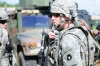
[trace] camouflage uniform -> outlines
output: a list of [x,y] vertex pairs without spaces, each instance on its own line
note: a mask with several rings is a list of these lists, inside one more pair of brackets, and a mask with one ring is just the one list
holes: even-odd
[[[61,53],[62,53],[63,57],[64,60],[63,60],[64,65],[66,65],[66,66],[74,66],[75,64],[76,66],[86,66],[86,64],[85,64],[85,60],[83,60],[84,61],[82,65],[81,55],[79,54],[81,52],[81,50],[85,50],[81,47],[81,44],[79,40],[78,37],[75,36],[75,35],[72,35],[72,32],[76,33],[77,35],[81,35],[82,41],[84,41],[85,44],[86,44],[86,38],[84,35],[80,30],[71,30],[71,34],[67,34],[67,32],[70,32],[70,31],[63,30],[61,33],[63,35],[61,40],[61,43],[60,44],[62,46],[62,50],[61,50],[62,52]],[[66,31],[66,33],[64,33]],[[80,50],[80,49],[82,49]],[[84,45],[84,44],[83,44]],[[83,51],[84,52],[84,51]],[[83,59],[84,59],[84,58]]]
[[[61,30],[60,33],[60,37],[59,41],[60,39],[59,48],[59,54],[58,58],[60,58],[57,60],[60,60],[58,63],[58,66],[93,66],[94,64],[94,57],[95,47],[92,41],[93,40],[92,38],[88,41],[87,37],[91,35],[89,33],[83,25],[82,27],[86,32],[88,32],[88,36],[85,35],[81,29],[70,29],[76,26],[75,24],[77,21],[77,14],[76,10],[77,12],[77,6],[76,8],[75,2],[74,2],[70,0],[55,0],[51,5],[51,13],[58,13],[62,14],[61,13],[65,15],[65,16],[70,18],[71,20],[73,16],[75,19],[75,20],[72,25],[70,25],[68,29]],[[52,54],[54,54],[56,57],[57,55],[56,53],[57,51],[53,53],[53,52],[52,50],[51,53],[52,57],[51,55],[50,57],[49,55],[49,60],[50,62],[50,59],[53,64],[55,62],[52,62],[53,60],[52,56],[53,56]],[[91,43],[89,46],[90,41]],[[59,64],[59,62],[60,62],[62,63]],[[53,46],[49,47],[52,48],[52,47]],[[50,65],[51,66],[54,64]]]
[[[96,38],[99,44],[100,44],[100,39],[98,38],[100,38],[98,30],[99,32],[100,30],[100,24],[96,27],[96,31],[94,31],[95,38]],[[99,53],[96,59],[95,66],[100,66],[100,50],[97,52]],[[95,34],[95,32],[96,32],[96,33]]]
[[[95,47],[94,43],[95,43],[92,38],[90,39],[89,40],[90,43],[88,43],[86,35],[82,32],[82,30],[75,28],[77,29],[72,29],[71,28],[75,27],[74,23],[73,25],[72,25],[67,29],[61,31],[60,34],[60,43],[59,54],[62,54],[60,55],[59,56],[61,64],[58,65],[61,66],[63,65],[68,66],[75,66],[73,65],[82,66],[94,66],[94,57]],[[53,54],[52,56],[52,52],[55,50],[51,50],[51,55],[49,56],[49,60],[50,64],[51,62],[55,63],[54,62],[52,58]],[[83,26],[81,27],[85,30],[87,29]],[[58,51],[56,51],[54,55],[57,56],[56,52]],[[48,66],[53,66],[49,64]],[[50,48],[53,48],[51,45]],[[89,46],[87,45],[90,44]],[[70,29],[71,29],[70,31],[69,29]],[[88,52],[89,50],[89,54]],[[57,31],[56,32],[57,34]],[[90,37],[90,34],[89,35]],[[58,38],[58,35],[57,36]],[[94,49],[91,49],[92,48]],[[64,62],[61,62],[62,61]]]
[[[61,31],[61,38],[62,36],[61,40],[60,45],[62,48],[61,52],[62,51],[61,53],[63,57],[63,64],[67,66],[75,66],[73,65],[80,66],[93,66],[94,64],[94,57],[95,47],[93,43],[91,44],[93,45],[89,45],[89,47],[88,46],[88,43],[86,35],[79,29],[77,29],[67,30],[69,29],[65,30]],[[93,49],[90,49],[88,51],[88,47],[89,48],[92,48],[93,46]],[[72,28],[74,26],[72,26],[68,29]],[[90,50],[89,55],[88,52]],[[89,64],[88,63],[89,60]],[[89,59],[88,58],[89,56]]]
[[6,45],[7,44],[9,44],[8,39],[8,33],[6,29],[4,27],[3,29],[2,22],[3,20],[7,21],[8,17],[8,16],[5,11],[1,8],[0,11],[0,62],[1,62],[2,57],[5,51]]

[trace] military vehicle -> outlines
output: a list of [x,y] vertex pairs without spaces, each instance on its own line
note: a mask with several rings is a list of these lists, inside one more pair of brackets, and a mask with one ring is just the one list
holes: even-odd
[[[23,17],[21,14],[21,10],[17,9],[17,18],[18,18],[16,22],[10,23],[12,24],[10,30],[11,30],[10,34],[12,37],[13,42],[14,46],[14,51],[15,49],[16,57],[19,59],[17,59],[19,66],[36,66],[38,62],[38,52],[40,51],[41,47],[41,39],[42,35],[40,34],[44,31],[47,31],[49,27],[48,28],[49,24],[49,16],[45,14],[46,15],[37,15],[39,14],[34,15],[36,14],[32,15],[33,14],[29,15],[23,14]],[[21,21],[22,19],[22,23]],[[13,20],[14,22],[14,19]]]
[[16,8],[16,10],[11,12],[13,13],[10,15],[8,15],[12,18],[9,20],[8,27],[8,31],[12,40],[14,48],[14,52],[16,55],[17,65],[20,66],[37,66],[38,64],[38,54],[41,48],[41,39],[42,35],[41,35],[43,31],[47,31],[49,27],[49,21],[50,17],[49,17],[50,15],[48,6],[43,6],[42,8],[42,4],[41,6],[36,6],[33,8],[34,7],[27,8],[29,7],[25,8],[24,7]]
[[[16,10],[18,11],[14,11],[12,12],[14,17],[12,19],[8,24],[10,28],[9,30],[8,28],[11,37],[12,39],[13,44],[14,48],[14,51],[16,55],[16,58],[18,66],[34,66],[38,65],[38,54],[41,48],[41,44],[42,32],[45,31],[45,33],[48,29],[50,25],[50,17],[51,15],[49,11],[49,6],[50,0],[41,0],[41,3],[40,0],[29,0],[31,1],[25,0],[26,1],[20,0],[20,4],[21,8],[17,8]],[[78,13],[80,14],[78,14],[80,18],[82,17],[89,25],[91,28],[90,16],[89,16],[87,11],[85,10],[79,10]]]

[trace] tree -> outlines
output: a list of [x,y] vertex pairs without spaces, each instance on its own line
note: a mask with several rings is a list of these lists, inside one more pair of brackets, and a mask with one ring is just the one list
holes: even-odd
[[5,2],[0,2],[0,7],[19,7],[19,4],[11,5],[13,4],[8,4]]

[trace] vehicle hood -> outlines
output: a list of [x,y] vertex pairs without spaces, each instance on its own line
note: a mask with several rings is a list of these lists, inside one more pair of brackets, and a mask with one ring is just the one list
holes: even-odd
[[[21,41],[21,42],[30,43],[28,42],[40,43],[41,41],[42,36],[42,32],[45,30],[42,29],[36,29],[32,30],[28,30],[24,32],[18,33],[17,35],[17,39]],[[47,30],[46,31],[47,33]]]

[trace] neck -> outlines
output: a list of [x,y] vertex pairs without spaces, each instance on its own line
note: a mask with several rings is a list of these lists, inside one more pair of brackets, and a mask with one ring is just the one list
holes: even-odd
[[74,24],[71,22],[66,22],[66,24],[64,24],[63,29],[68,29],[69,28],[71,24]]

